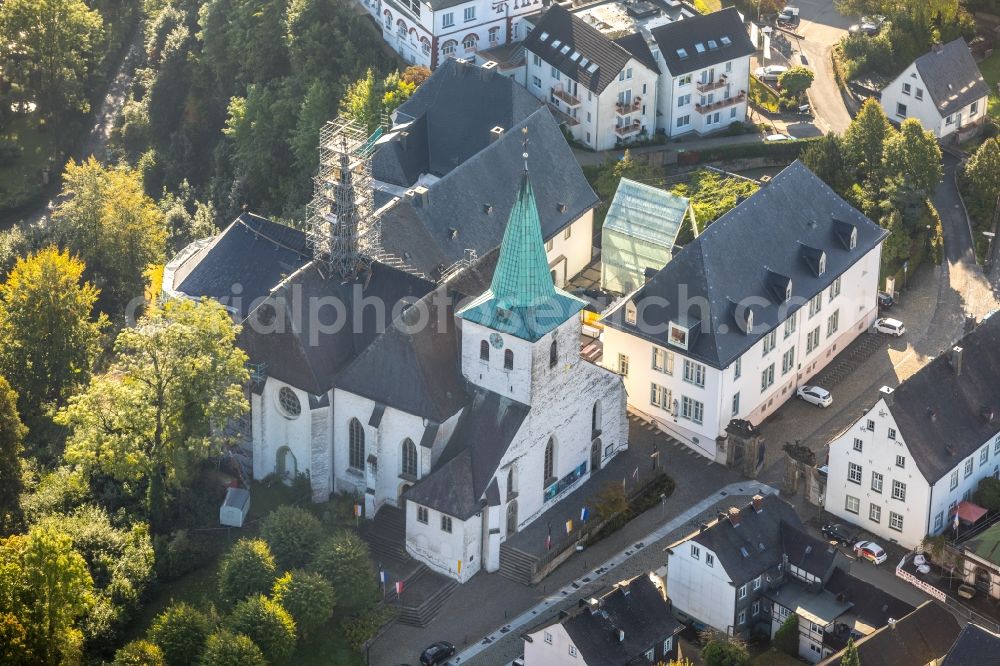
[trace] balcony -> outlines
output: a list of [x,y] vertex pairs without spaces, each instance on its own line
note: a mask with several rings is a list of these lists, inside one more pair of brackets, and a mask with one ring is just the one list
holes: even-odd
[[746,95],[745,91],[740,91],[740,93],[725,99],[717,100],[711,103],[705,104],[695,104],[695,109],[698,113],[705,114],[746,101]]
[[641,133],[641,125],[640,121],[636,120],[629,125],[617,126],[614,130],[616,135],[621,138],[629,137]]
[[723,88],[728,84],[727,75],[721,75],[717,80],[703,83],[697,83],[696,88],[698,92],[705,93]]
[[626,116],[641,110],[642,104],[642,100],[641,96],[635,96],[631,102],[620,102],[616,103],[616,115],[621,116]]
[[553,115],[559,123],[564,124],[570,127],[576,126],[580,123],[579,119],[566,113],[553,104],[547,102],[547,105]]
[[551,91],[552,96],[560,100],[570,108],[579,107],[581,104],[581,100],[566,91],[560,87],[560,88],[553,87]]

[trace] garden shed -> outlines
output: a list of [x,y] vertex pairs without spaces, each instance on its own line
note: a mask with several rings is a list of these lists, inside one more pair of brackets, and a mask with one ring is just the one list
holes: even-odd
[[220,524],[233,527],[242,527],[249,511],[250,503],[250,494],[248,490],[242,488],[230,487],[227,491],[224,501],[220,509]]

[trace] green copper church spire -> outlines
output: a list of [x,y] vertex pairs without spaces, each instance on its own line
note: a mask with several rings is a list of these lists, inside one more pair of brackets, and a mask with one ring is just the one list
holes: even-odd
[[549,269],[537,206],[528,173],[526,142],[525,138],[525,167],[522,173],[519,189],[508,219],[490,289],[461,311],[459,317],[533,342],[573,316],[584,306],[583,301],[555,287]]

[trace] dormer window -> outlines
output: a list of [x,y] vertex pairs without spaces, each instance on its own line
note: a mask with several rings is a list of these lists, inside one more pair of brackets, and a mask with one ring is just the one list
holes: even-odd
[[857,245],[857,228],[855,227],[850,231],[849,248],[850,250],[854,250]]
[[753,311],[748,308],[746,315],[746,333],[750,334],[753,329],[754,324]]
[[631,302],[626,303],[625,310],[625,319],[627,324],[631,325],[635,325],[637,321],[637,309],[634,303],[630,301]]
[[790,279],[786,285],[785,294],[785,300],[786,302],[790,300],[792,296],[792,283]]
[[668,342],[672,345],[679,347],[683,349],[688,349],[688,337],[689,331],[688,329],[673,322],[669,323]]
[[820,277],[825,273],[826,269],[826,255],[824,251],[819,255],[818,262],[818,266],[817,270]]

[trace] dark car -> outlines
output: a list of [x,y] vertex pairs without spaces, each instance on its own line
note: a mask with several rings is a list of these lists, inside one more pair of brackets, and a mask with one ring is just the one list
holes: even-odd
[[852,546],[857,540],[857,532],[849,527],[839,524],[828,524],[821,529],[823,535],[832,540],[834,540],[847,546]]
[[446,662],[449,658],[455,654],[456,650],[455,646],[445,641],[441,641],[433,644],[424,650],[420,657],[420,663],[424,666],[433,666]]
[[886,310],[891,308],[894,304],[894,299],[892,295],[888,293],[879,291],[877,295],[877,305],[880,310]]

